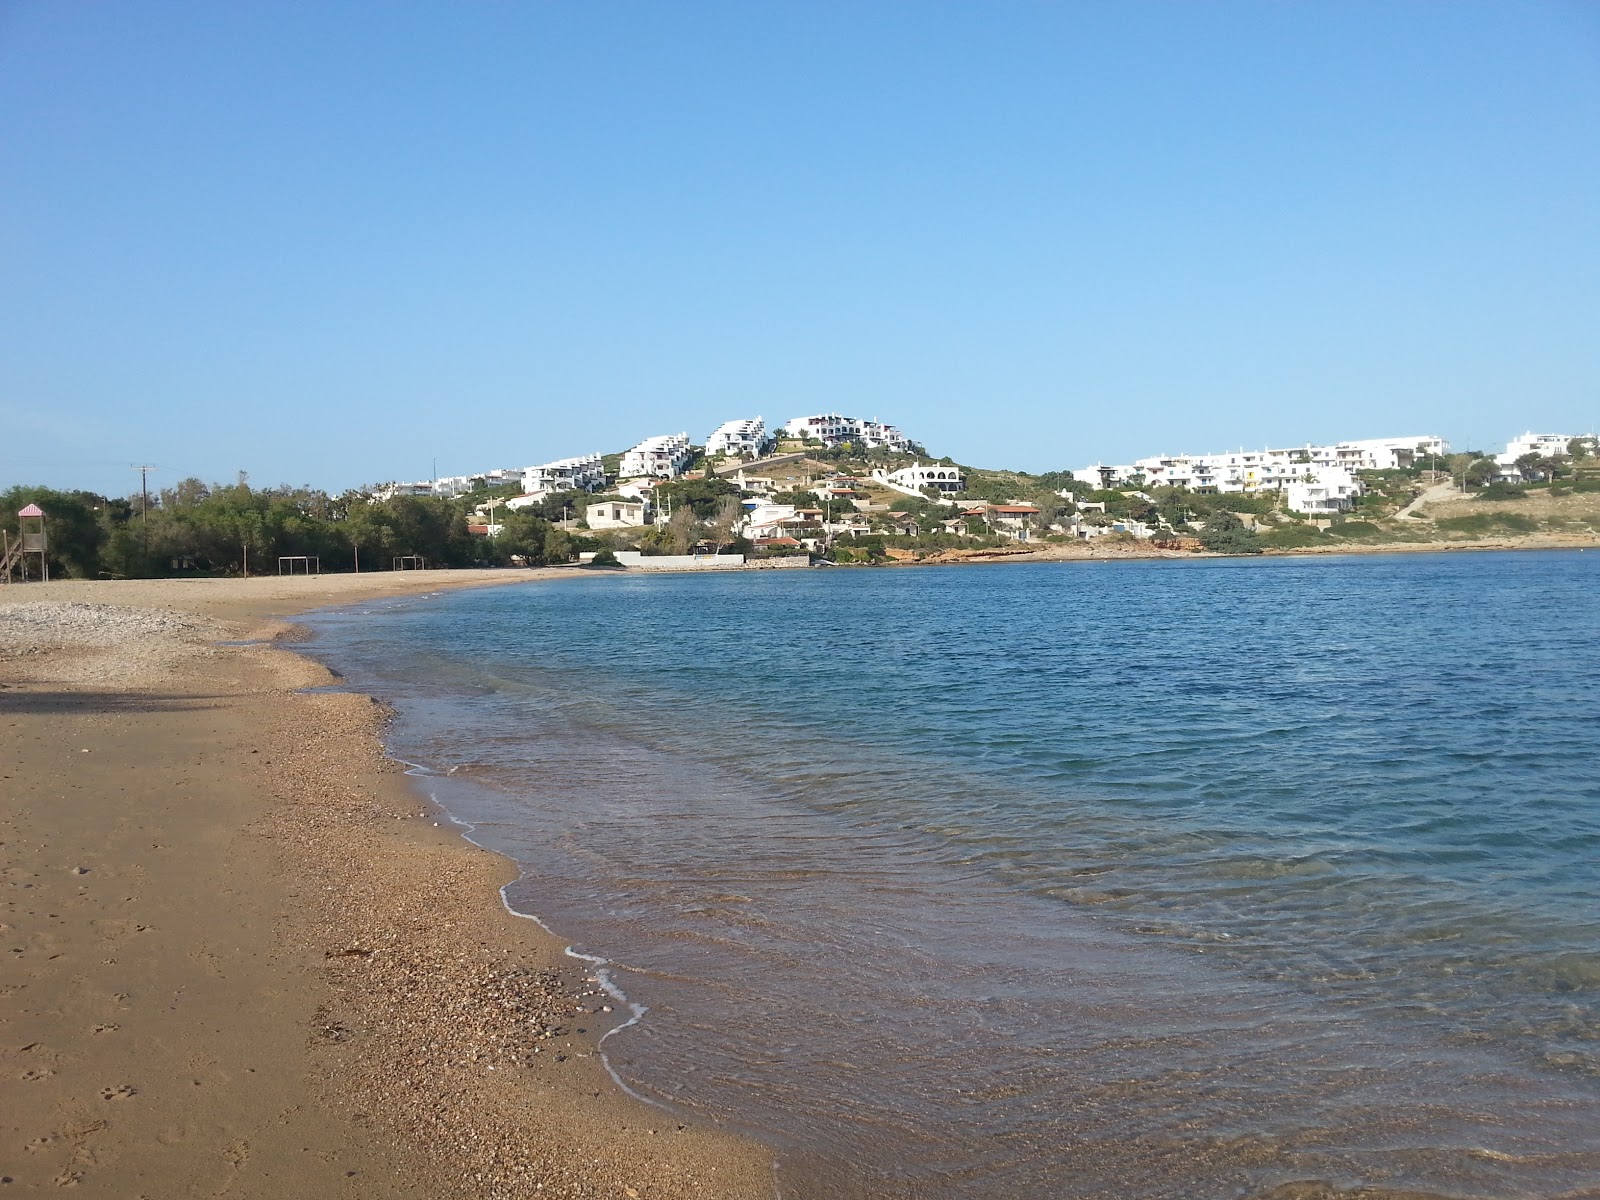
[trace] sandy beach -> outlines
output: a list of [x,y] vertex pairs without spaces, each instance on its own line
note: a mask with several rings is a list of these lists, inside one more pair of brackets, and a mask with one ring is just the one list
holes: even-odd
[[0,786],[5,896],[4,1071],[0,1081],[0,1176],[7,1195],[75,1189],[106,1197],[771,1197],[771,1151],[735,1135],[688,1125],[627,1095],[608,1077],[593,1047],[618,1016],[559,940],[505,910],[497,893],[514,869],[441,825],[379,743],[384,712],[367,697],[301,689],[331,682],[323,668],[274,644],[288,616],[329,604],[438,588],[542,580],[563,572],[449,571],[278,579],[48,583],[0,588]]

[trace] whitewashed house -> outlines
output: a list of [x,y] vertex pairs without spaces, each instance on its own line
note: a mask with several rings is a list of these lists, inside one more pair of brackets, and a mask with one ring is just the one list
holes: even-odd
[[753,540],[757,539],[784,536],[788,527],[797,523],[797,511],[793,505],[772,504],[747,499],[744,503],[746,514],[739,531],[744,536]]
[[1531,453],[1536,453],[1546,458],[1567,453],[1569,444],[1579,435],[1557,434],[1537,434],[1529,432],[1508,441],[1503,457],[1513,460]]
[[958,468],[936,464],[914,464],[888,473],[874,472],[874,476],[916,491],[926,488],[932,488],[941,492],[958,492],[965,489],[965,481]]
[[637,528],[646,524],[646,505],[642,501],[624,500],[604,500],[587,505],[585,509],[585,520],[591,529]]
[[1568,446],[1576,435],[1538,434],[1529,432],[1508,441],[1505,451],[1494,458],[1497,467],[1496,482],[1523,483],[1529,477],[1518,464],[1518,459],[1530,454],[1537,454],[1544,459],[1566,454]]
[[1331,466],[1303,467],[1302,477],[1291,481],[1284,488],[1286,505],[1292,512],[1321,516],[1348,511],[1362,492],[1362,483],[1345,468]]
[[690,444],[687,432],[677,434],[652,436],[628,450],[622,457],[619,472],[621,478],[628,479],[652,476],[672,479],[683,472],[691,457]]

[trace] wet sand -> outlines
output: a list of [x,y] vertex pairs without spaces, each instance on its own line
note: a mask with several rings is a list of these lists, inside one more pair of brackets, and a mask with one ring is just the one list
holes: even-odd
[[682,1122],[623,1093],[604,1072],[593,1045],[618,1016],[557,939],[505,910],[497,893],[514,869],[440,825],[378,741],[384,713],[365,696],[298,691],[331,681],[322,667],[273,645],[216,646],[282,635],[284,617],[322,605],[438,588],[548,578],[565,572],[461,572],[241,580],[71,582],[0,587],[0,870],[4,887],[0,1097],[0,1178],[6,1195],[63,1188],[106,1197],[771,1197],[771,1152],[750,1140]]

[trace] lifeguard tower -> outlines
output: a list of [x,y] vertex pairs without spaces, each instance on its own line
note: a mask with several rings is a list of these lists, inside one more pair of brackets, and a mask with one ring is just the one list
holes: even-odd
[[20,570],[22,581],[28,580],[27,555],[37,554],[39,558],[39,574],[42,581],[49,582],[48,555],[48,536],[46,528],[46,514],[36,504],[30,503],[18,512],[20,539],[13,545],[7,531],[0,540],[0,581],[11,583],[13,569]]

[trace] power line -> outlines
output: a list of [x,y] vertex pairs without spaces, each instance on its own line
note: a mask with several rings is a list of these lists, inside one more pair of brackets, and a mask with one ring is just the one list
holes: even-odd
[[156,465],[146,464],[132,464],[131,469],[139,470],[141,475],[141,527],[143,535],[143,548],[147,555],[149,550],[148,529],[148,493],[147,476],[149,471],[159,469]]

